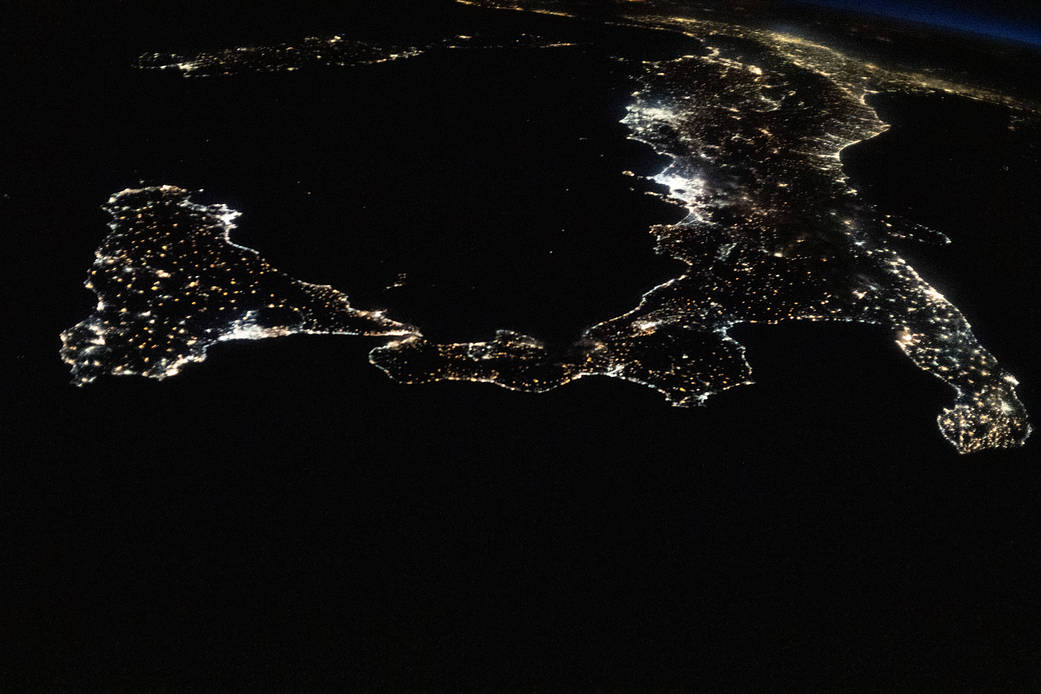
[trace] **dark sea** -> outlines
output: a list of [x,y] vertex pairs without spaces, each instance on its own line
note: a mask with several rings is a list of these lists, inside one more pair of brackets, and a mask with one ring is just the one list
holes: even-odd
[[[698,46],[663,35],[443,6],[295,7],[232,2],[147,8],[116,3],[77,13],[47,2],[7,30],[24,42],[4,112],[14,116],[0,173],[0,226],[7,238],[7,407],[0,444],[0,690],[14,692],[458,692],[1041,691],[1041,475],[1036,434],[1025,449],[958,456],[940,435],[934,418],[953,395],[943,383],[914,367],[885,333],[867,326],[819,323],[737,328],[758,383],[713,397],[703,409],[672,409],[652,390],[594,377],[539,396],[477,384],[396,385],[366,361],[375,339],[303,336],[217,345],[206,361],[165,382],[109,378],[77,390],[58,356],[58,333],[89,314],[95,298],[81,286],[108,219],[99,206],[123,187],[172,183],[243,212],[233,237],[294,277],[342,288],[358,308],[383,308],[437,340],[481,340],[503,327],[566,343],[591,324],[629,310],[645,291],[682,271],[679,263],[654,255],[648,227],[681,216],[625,170],[653,175],[665,164],[620,125],[634,66],[613,58],[681,54]],[[906,242],[901,254],[965,314],[980,339],[1019,380],[1026,408],[1039,417],[1041,164],[997,109],[950,98],[879,95],[875,104],[892,129],[843,153],[848,174],[869,201],[947,233],[949,247]],[[131,68],[138,54],[274,42],[331,33],[400,41],[518,30],[595,45],[575,48],[444,51],[377,66],[195,79]]]

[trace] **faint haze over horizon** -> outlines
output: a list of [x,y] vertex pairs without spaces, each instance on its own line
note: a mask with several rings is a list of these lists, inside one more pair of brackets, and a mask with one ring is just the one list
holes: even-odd
[[958,2],[951,0],[797,0],[801,3],[834,8],[860,13],[872,14],[986,36],[997,39],[1041,46],[1041,3],[1020,1],[1002,2]]

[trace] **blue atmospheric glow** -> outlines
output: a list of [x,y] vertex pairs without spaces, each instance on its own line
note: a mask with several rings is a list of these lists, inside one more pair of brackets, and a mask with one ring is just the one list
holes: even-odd
[[993,38],[1031,44],[1041,46],[1041,28],[975,13],[911,2],[901,2],[894,0],[801,0],[809,4],[822,5],[857,12],[874,14],[987,36]]

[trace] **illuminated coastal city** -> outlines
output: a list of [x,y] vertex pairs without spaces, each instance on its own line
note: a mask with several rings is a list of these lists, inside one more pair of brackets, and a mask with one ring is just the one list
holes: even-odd
[[94,315],[62,334],[62,357],[71,365],[76,383],[86,384],[102,374],[132,374],[161,379],[177,374],[187,363],[204,360],[207,348],[220,340],[269,338],[301,332],[380,336],[410,334],[411,328],[386,318],[382,312],[354,310],[344,295],[333,288],[296,281],[270,266],[256,251],[233,244],[229,237],[238,213],[222,205],[205,206],[192,203],[186,190],[170,186],[127,190],[114,194],[104,208],[112,216],[111,231],[98,250],[86,284],[99,298]]
[[[257,252],[231,240],[238,212],[224,206],[193,203],[189,191],[169,184],[114,193],[105,207],[112,220],[85,285],[99,297],[95,313],[62,334],[62,355],[80,386],[107,374],[166,378],[205,358],[207,348],[219,341],[274,337],[298,333],[356,335],[387,338],[370,353],[370,361],[396,382],[414,384],[448,380],[491,383],[514,390],[544,392],[586,376],[606,376],[646,385],[679,407],[705,404],[710,396],[754,381],[744,347],[729,334],[734,325],[794,322],[853,322],[879,326],[915,365],[951,386],[954,402],[936,417],[941,433],[960,452],[1022,446],[1031,432],[1028,415],[1015,390],[1017,381],[977,339],[965,317],[897,252],[893,239],[944,239],[941,233],[871,208],[848,183],[839,154],[846,148],[884,133],[886,126],[869,103],[872,93],[944,91],[1006,107],[1022,122],[1036,123],[1037,108],[1002,94],[881,67],[796,36],[710,20],[644,11],[620,20],[701,41],[701,50],[660,60],[625,61],[634,85],[623,122],[630,138],[668,159],[667,167],[652,177],[660,197],[686,214],[680,221],[651,228],[657,253],[682,262],[682,274],[664,278],[628,312],[584,329],[579,340],[563,349],[551,347],[537,337],[502,329],[484,341],[440,344],[426,339],[420,327],[392,320],[393,308],[355,309],[340,290],[299,281],[271,267]],[[186,76],[222,78],[249,71],[294,71],[312,65],[349,67],[417,57],[425,52],[471,46],[496,47],[468,35],[421,47],[383,46],[335,37],[276,46],[223,49],[188,57],[154,53],[140,57],[140,68],[177,69]],[[470,5],[570,17],[581,15],[549,3],[466,2]],[[508,43],[511,47],[566,48],[574,44],[526,36]]]

